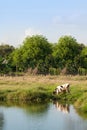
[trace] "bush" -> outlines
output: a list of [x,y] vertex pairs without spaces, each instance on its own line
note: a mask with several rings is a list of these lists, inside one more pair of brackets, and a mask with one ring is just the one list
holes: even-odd
[[54,75],[59,75],[60,73],[60,69],[52,68],[53,67],[49,68],[49,74]]
[[79,68],[78,71],[79,75],[86,75],[87,73],[87,69],[83,68]]

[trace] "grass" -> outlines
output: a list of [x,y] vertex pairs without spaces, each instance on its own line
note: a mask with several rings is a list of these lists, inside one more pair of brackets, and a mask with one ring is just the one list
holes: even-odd
[[[3,101],[14,101],[23,102],[36,101],[34,102],[48,101],[53,100],[66,101],[70,103],[73,103],[76,108],[81,111],[87,112],[87,80],[87,76],[53,76],[47,75],[49,76],[29,76],[11,77],[0,77],[0,100]],[[52,93],[56,86],[61,84],[68,83],[66,82],[70,83],[70,88],[71,92],[69,95],[68,93],[64,94],[62,93],[58,95],[53,95]]]

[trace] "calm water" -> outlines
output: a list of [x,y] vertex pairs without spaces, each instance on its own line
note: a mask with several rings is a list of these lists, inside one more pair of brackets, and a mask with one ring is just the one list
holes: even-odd
[[72,105],[62,104],[64,105],[57,103],[59,102],[54,102],[56,103],[44,104],[40,104],[26,105],[16,106],[6,107],[8,106],[0,106],[0,130],[87,130],[87,120],[85,116],[85,119],[76,113],[76,111]]

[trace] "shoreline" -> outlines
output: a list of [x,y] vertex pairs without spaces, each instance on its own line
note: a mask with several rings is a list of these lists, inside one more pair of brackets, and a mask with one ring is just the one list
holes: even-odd
[[[25,102],[36,102],[49,101],[54,100],[63,101],[61,102],[66,101],[74,104],[76,108],[82,111],[87,112],[87,105],[86,101],[87,93],[87,76],[49,76],[51,75],[45,76],[39,75],[37,76],[20,76],[14,77],[0,77],[0,101],[9,101],[14,102],[12,101]],[[65,93],[66,94],[53,95],[52,94],[53,91],[57,85],[59,85],[69,82],[70,84],[70,88],[71,94]]]

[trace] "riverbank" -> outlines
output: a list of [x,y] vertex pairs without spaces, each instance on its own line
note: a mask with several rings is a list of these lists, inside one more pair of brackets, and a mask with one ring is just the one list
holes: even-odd
[[[3,101],[10,101],[27,102],[37,102],[48,101],[55,100],[62,101],[67,101],[67,102],[75,104],[75,107],[82,111],[87,112],[87,98],[86,100],[87,94],[87,77],[85,76],[43,76],[39,75],[41,76],[28,76],[10,77],[0,77],[0,100]],[[56,96],[52,94],[53,91],[57,85],[63,84],[66,83],[70,83],[70,90],[71,90],[70,94],[66,93],[67,94],[60,94]]]

